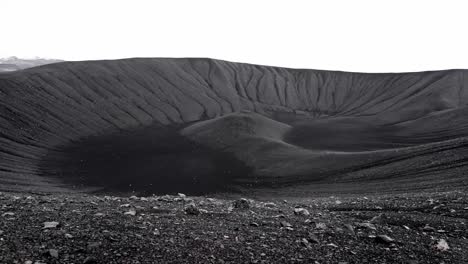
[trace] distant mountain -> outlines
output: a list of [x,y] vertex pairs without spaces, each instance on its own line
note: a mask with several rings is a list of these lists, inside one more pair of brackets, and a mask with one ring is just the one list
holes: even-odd
[[63,60],[51,59],[40,58],[38,57],[34,58],[24,59],[13,56],[12,57],[4,58],[0,58],[0,72],[10,71],[14,71],[29,68],[52,63],[60,62]]

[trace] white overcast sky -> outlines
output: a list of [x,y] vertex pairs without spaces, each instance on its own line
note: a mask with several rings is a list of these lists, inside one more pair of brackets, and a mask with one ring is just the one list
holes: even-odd
[[392,72],[463,68],[468,68],[468,5],[468,1],[394,0],[385,1],[369,0],[318,1],[306,0],[234,0],[230,1],[216,0],[209,1],[197,0],[180,1],[176,0],[157,1],[131,0],[126,1],[112,0],[0,0],[0,57],[14,56],[25,57],[45,57],[69,60],[112,59],[132,57],[207,57],[240,62],[290,67],[373,72]]

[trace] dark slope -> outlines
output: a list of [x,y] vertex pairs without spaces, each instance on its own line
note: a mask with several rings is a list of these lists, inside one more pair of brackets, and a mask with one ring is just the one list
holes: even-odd
[[64,190],[60,185],[81,182],[113,188],[132,184],[132,188],[165,192],[180,188],[190,191],[209,190],[228,185],[274,185],[344,181],[402,181],[401,186],[407,186],[406,181],[448,183],[459,186],[466,185],[467,156],[466,138],[468,134],[467,106],[468,102],[468,73],[464,69],[433,72],[373,74],[291,69],[235,63],[206,59],[129,59],[112,61],[63,62],[0,75],[0,189]]

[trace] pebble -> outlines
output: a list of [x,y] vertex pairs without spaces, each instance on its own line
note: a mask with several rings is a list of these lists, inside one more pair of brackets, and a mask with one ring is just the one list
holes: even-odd
[[87,245],[87,250],[89,251],[93,251],[93,250],[98,248],[102,245],[101,244],[100,242],[89,242]]
[[130,209],[130,210],[124,213],[124,215],[126,215],[135,216],[136,214],[136,210],[132,209]]
[[380,235],[376,236],[376,241],[382,243],[391,244],[389,243],[394,243],[395,241],[394,239],[386,235]]
[[345,224],[345,226],[348,232],[353,236],[354,236],[356,235],[354,229],[354,227],[353,226],[349,224]]
[[98,263],[96,259],[92,257],[87,257],[83,262],[83,264],[91,264]]
[[317,244],[320,242],[316,235],[312,234],[309,234],[308,239],[309,237],[309,241]]
[[435,232],[436,230],[436,229],[432,227],[427,224],[422,228],[423,231],[428,232]]
[[362,223],[358,223],[357,226],[359,227],[366,228],[372,230],[376,230],[376,226],[374,224],[366,222]]
[[316,223],[316,228],[319,229],[326,229],[327,227],[325,223]]
[[59,256],[58,250],[54,249],[49,249],[48,252],[50,256],[54,258],[58,258]]
[[4,217],[9,216],[13,216],[16,214],[12,212],[6,212],[1,215]]
[[50,222],[45,222],[43,223],[44,227],[42,228],[56,228],[59,224],[59,222],[52,221]]
[[159,230],[158,229],[154,229],[153,234],[154,235],[159,236],[161,234]]
[[436,249],[440,251],[446,251],[450,249],[450,248],[446,240],[444,239],[440,239],[435,246]]
[[301,243],[306,247],[310,247],[310,243],[309,242],[306,238],[302,238]]
[[310,214],[308,210],[304,208],[295,208],[294,210],[294,214],[296,215],[309,216]]

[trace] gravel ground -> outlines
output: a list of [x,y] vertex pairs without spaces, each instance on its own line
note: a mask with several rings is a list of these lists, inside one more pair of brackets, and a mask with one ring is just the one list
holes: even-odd
[[0,193],[0,263],[213,263],[446,263],[468,263],[468,235],[466,223],[468,216],[468,195],[461,191],[411,194],[333,196],[316,198],[256,200],[233,198],[187,197],[183,194],[177,195],[142,197],[95,196],[82,194],[48,195],[17,193]]

